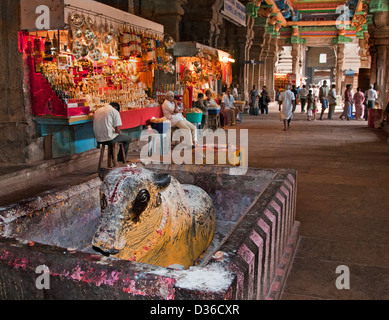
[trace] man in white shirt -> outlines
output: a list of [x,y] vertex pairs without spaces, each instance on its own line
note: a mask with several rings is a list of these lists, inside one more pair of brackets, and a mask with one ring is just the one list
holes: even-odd
[[233,89],[232,92],[232,96],[234,97],[235,101],[238,101],[239,100],[239,96],[238,89],[239,85],[237,84],[235,84]]
[[[374,91],[374,86],[371,84],[366,96],[367,102],[367,109],[374,108],[375,108],[375,100],[378,99],[378,95],[376,91],[375,89]],[[368,110],[366,110],[365,113],[364,117],[367,122],[368,119]]]
[[[125,151],[125,156],[127,156],[129,146],[131,142],[131,138],[125,135],[121,134],[121,129],[122,123],[120,113],[120,105],[114,102],[110,104],[107,104],[103,107],[96,111],[94,116],[93,129],[96,139],[98,143],[107,144],[107,145],[112,144],[119,142],[123,143]],[[122,159],[122,155],[120,150],[118,156],[118,161],[125,162],[125,159]]]
[[187,147],[195,147],[197,140],[197,129],[195,125],[186,120],[182,113],[183,112],[178,106],[177,102],[175,98],[174,92],[170,91],[166,95],[166,99],[162,106],[162,110],[165,118],[171,121],[171,127],[177,127],[183,130],[187,130],[190,135],[189,140],[190,145]]
[[290,128],[290,124],[293,118],[293,111],[294,107],[295,95],[290,89],[290,85],[287,85],[285,92],[281,95],[280,99],[282,102],[282,109],[280,113],[281,117],[281,121],[282,119],[284,123],[284,131],[286,131]]

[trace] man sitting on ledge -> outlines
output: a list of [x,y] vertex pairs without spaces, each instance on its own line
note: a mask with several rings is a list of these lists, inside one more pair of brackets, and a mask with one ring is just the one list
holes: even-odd
[[169,91],[166,95],[166,99],[162,106],[162,110],[165,118],[171,121],[171,127],[177,127],[180,129],[187,130],[190,137],[189,142],[190,140],[190,145],[187,147],[194,147],[197,141],[197,131],[196,126],[191,123],[185,119],[182,113],[183,111],[179,108],[173,92]]
[[[131,141],[131,138],[125,135],[121,134],[121,129],[122,123],[120,113],[120,105],[115,102],[110,103],[112,104],[107,104],[103,107],[96,111],[94,116],[93,129],[96,139],[98,143],[111,144],[122,142],[124,147],[125,153],[126,158]],[[118,157],[118,161],[125,162],[125,159],[123,159],[122,154],[119,149]]]

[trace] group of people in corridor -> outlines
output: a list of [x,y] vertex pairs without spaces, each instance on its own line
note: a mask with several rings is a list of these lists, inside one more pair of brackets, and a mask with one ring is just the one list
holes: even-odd
[[[288,130],[297,106],[300,102],[301,108],[301,114],[307,112],[307,121],[316,120],[316,115],[319,111],[319,103],[321,106],[320,120],[323,120],[324,113],[328,110],[328,119],[333,119],[337,104],[336,85],[332,84],[331,89],[328,85],[325,79],[322,86],[311,85],[308,90],[305,84],[301,89],[288,85],[283,93],[277,92],[276,96],[276,100],[279,104],[279,110],[281,115],[281,119],[284,123],[284,131]],[[355,108],[355,120],[368,120],[368,108],[375,108],[375,102],[378,97],[377,92],[371,84],[369,89],[363,93],[360,88],[353,94],[351,84],[347,84],[346,89],[344,93],[343,100],[344,105],[343,112],[340,117],[341,120],[345,119],[349,120],[354,118],[353,113],[353,108]]]

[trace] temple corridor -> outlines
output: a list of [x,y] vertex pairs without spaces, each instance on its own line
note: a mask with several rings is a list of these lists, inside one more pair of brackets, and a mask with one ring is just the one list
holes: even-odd
[[[306,116],[296,113],[289,132],[282,131],[283,126],[279,118],[278,107],[273,103],[270,109],[270,114],[257,117],[245,115],[243,124],[231,128],[242,129],[249,129],[249,166],[260,168],[292,168],[298,170],[297,213],[296,220],[300,222],[300,239],[293,263],[281,299],[389,299],[389,258],[385,253],[389,252],[389,220],[388,216],[389,198],[385,190],[389,177],[389,166],[386,140],[388,135],[381,130],[369,129],[364,121],[341,121],[339,117],[340,107],[337,112],[336,120],[306,121]],[[47,190],[66,188],[73,184],[85,181],[96,175],[99,151],[92,151],[88,155],[52,166],[53,170],[47,170],[36,179],[36,183],[2,198],[2,205],[30,197]],[[346,265],[351,269],[350,290],[337,290],[334,284],[338,275],[334,272],[339,265]],[[22,169],[32,172],[38,172],[37,165],[16,167],[14,175]],[[13,180],[8,178],[11,174],[2,170],[2,187],[6,187],[5,182]],[[53,177],[53,171],[62,167],[69,171],[60,176]],[[134,161],[140,154],[132,153],[131,157]]]
[[[250,132],[249,166],[265,168],[293,168],[298,170],[297,213],[296,219],[301,223],[300,238],[294,261],[283,291],[282,299],[389,299],[389,260],[385,253],[389,252],[389,220],[388,216],[389,198],[385,190],[389,176],[389,166],[386,141],[387,135],[382,131],[367,128],[366,123],[357,121],[327,120],[311,122],[306,121],[305,115],[296,114],[291,129],[288,133],[283,132],[276,108],[273,104],[271,115],[248,118],[244,125]],[[350,290],[338,290],[334,284],[338,276],[335,272],[338,265],[347,265],[350,270]]]

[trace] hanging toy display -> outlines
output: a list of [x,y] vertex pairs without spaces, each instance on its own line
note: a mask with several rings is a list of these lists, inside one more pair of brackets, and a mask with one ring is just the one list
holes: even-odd
[[54,32],[54,36],[52,42],[52,49],[51,47],[52,54],[55,58],[56,57],[58,56],[59,48],[58,50],[59,46],[59,43],[55,33]]
[[33,55],[33,48],[31,40],[31,36],[28,37],[27,47],[25,51],[25,53],[26,53],[28,57],[32,57]]
[[156,56],[157,61],[156,68],[159,70],[163,70],[164,63],[165,59],[166,51],[164,44],[164,41],[160,39],[156,39]]
[[140,57],[142,53],[142,43],[140,35],[135,32],[134,28],[129,29],[125,24],[121,29],[119,33],[119,52],[120,58],[124,60],[128,60],[132,58]]
[[35,66],[35,70],[37,73],[40,72],[40,65],[43,59],[42,44],[41,40],[38,35],[38,33],[36,33],[34,41],[33,53]]
[[51,40],[48,33],[47,32],[46,40],[44,46],[45,50],[44,51],[44,61],[48,61],[49,62],[53,61],[52,44]]

